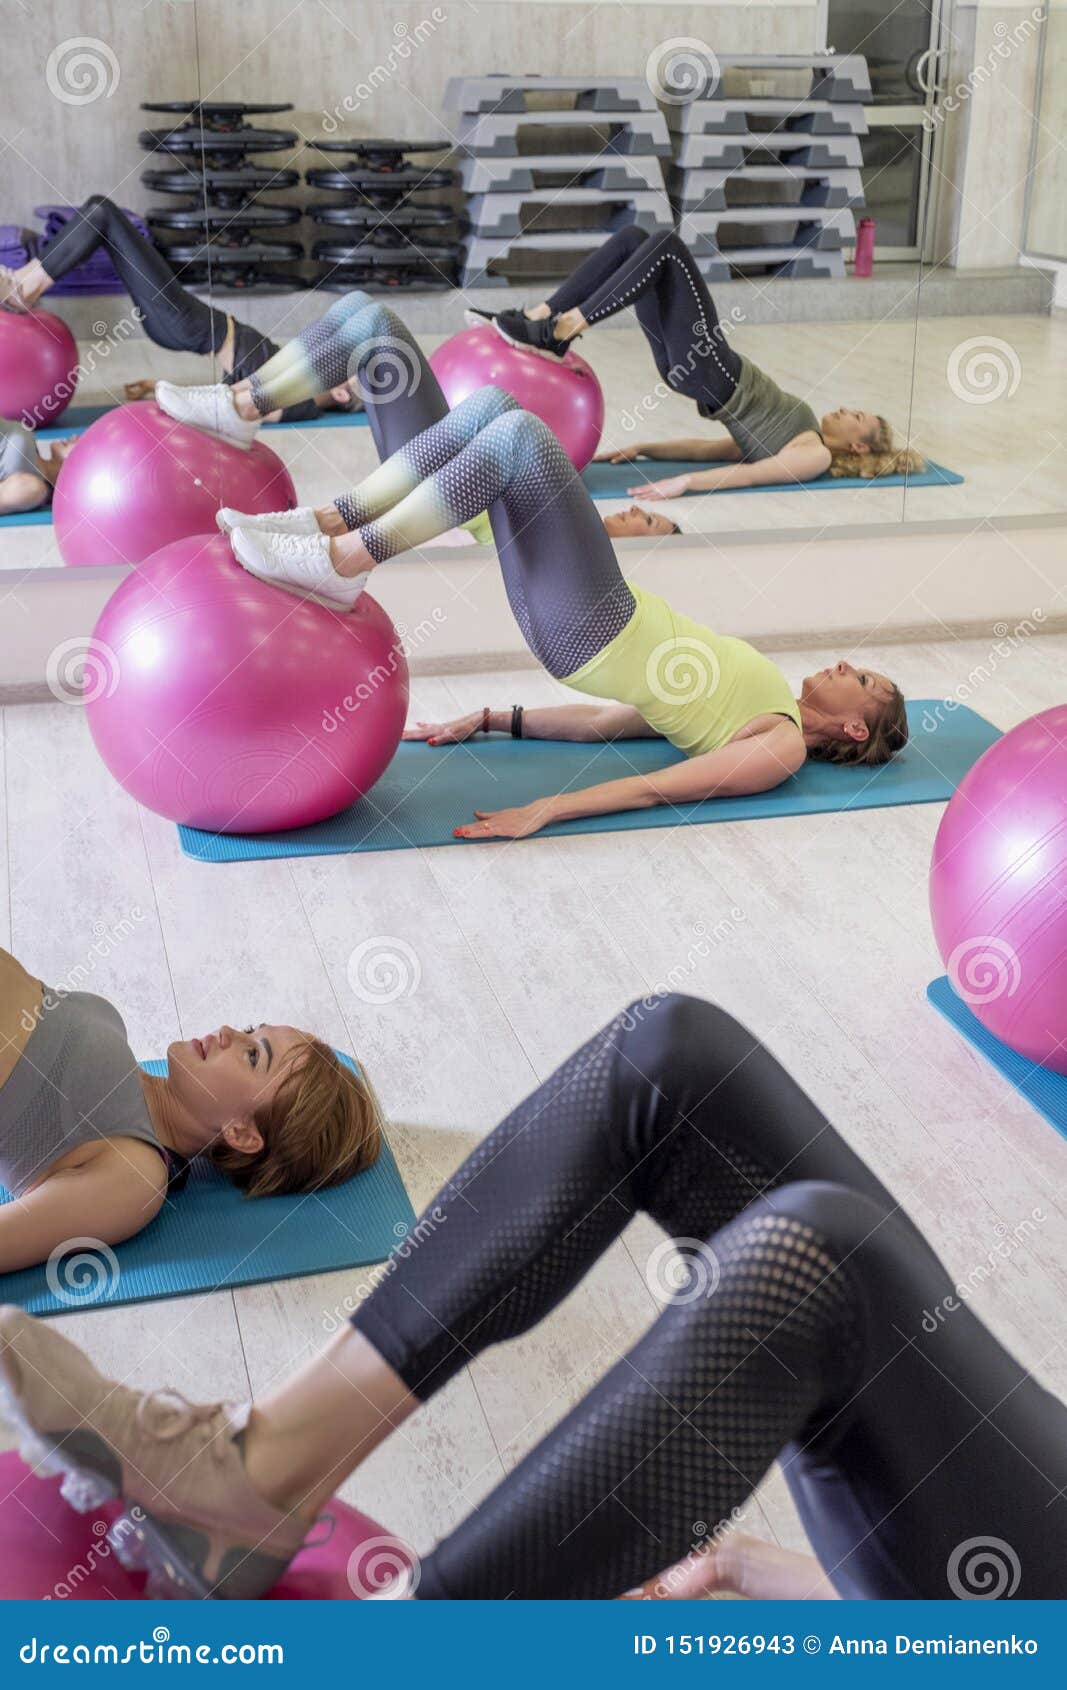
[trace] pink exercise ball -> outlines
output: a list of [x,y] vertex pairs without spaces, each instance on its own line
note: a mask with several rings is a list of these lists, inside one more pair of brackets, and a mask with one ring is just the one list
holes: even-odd
[[1067,1073],[1067,704],[1038,713],[1003,736],[972,767],[949,802],[935,839],[930,886],[930,902],[936,940],[952,986],[990,1033],[1024,1057],[1059,1073]]
[[65,565],[138,564],[160,548],[185,537],[214,531],[216,512],[223,504],[252,514],[288,509],[297,505],[296,489],[281,459],[259,440],[247,450],[201,429],[173,421],[153,400],[121,404],[95,421],[77,441],[57,479],[53,505],[55,536]]
[[525,410],[540,417],[552,429],[577,470],[581,471],[592,459],[600,441],[604,418],[604,396],[592,367],[573,350],[560,360],[510,345],[490,325],[463,330],[441,345],[430,357],[430,364],[451,407],[488,384],[506,390]]
[[37,309],[27,313],[0,310],[0,417],[20,421],[29,427],[40,427],[54,422],[70,402],[78,382],[78,353],[76,340],[67,324],[52,313]]
[[153,554],[116,589],[97,621],[87,655],[85,698],[91,735],[103,760],[120,785],[144,806],[174,821],[215,832],[260,833],[311,825],[345,808],[374,784],[393,757],[406,719],[409,671],[396,631],[386,613],[365,591],[351,612],[336,611],[261,582],[235,562],[226,536],[200,536],[177,541]]

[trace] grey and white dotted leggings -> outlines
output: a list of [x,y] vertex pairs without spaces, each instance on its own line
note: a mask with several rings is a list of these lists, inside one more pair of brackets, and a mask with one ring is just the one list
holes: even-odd
[[740,358],[725,338],[712,298],[690,250],[673,230],[646,233],[631,225],[622,228],[580,264],[546,301],[554,314],[578,307],[591,326],[631,306],[649,343],[661,378],[672,388],[715,411],[733,396],[740,373]]
[[602,522],[582,482],[551,430],[500,389],[485,386],[451,410],[421,349],[399,316],[364,293],[352,293],[337,301],[324,317],[287,345],[252,377],[252,392],[262,413],[299,402],[345,381],[358,383],[382,464],[362,482],[333,501],[346,524],[379,563],[488,511],[511,609],[533,654],[554,675],[565,678],[599,653],[628,623],[636,606]]
[[637,1212],[649,1214],[679,1246],[689,1279],[669,1290],[661,1250],[642,1260],[651,1308],[666,1303],[644,1336],[423,1562],[418,1598],[611,1598],[677,1560],[744,1502],[774,1460],[780,1460],[817,1555],[841,1595],[866,1598],[964,1596],[975,1542],[995,1540],[1017,1597],[1067,1596],[1067,1411],[1028,1377],[957,1297],[941,1263],[893,1198],[758,1040],[718,1007],[672,995],[635,1004],[583,1046],[481,1144],[432,1202],[419,1246],[396,1259],[352,1321],[417,1396],[426,1400],[488,1346],[528,1331],[573,1290]]

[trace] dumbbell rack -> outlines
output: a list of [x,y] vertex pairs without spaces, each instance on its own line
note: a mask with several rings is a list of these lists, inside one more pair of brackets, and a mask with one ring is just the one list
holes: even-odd
[[[681,236],[694,250],[700,269],[709,280],[721,281],[756,270],[792,277],[845,275],[843,248],[855,239],[855,211],[863,206],[860,137],[868,133],[863,103],[872,94],[865,60],[857,55],[720,55],[717,75],[693,98],[664,105],[677,150],[668,176]],[[770,76],[801,84],[795,92],[767,96],[762,86]],[[759,83],[759,92],[728,93],[725,87],[737,77]]]
[[160,249],[186,284],[245,292],[295,291],[306,285],[294,267],[305,257],[302,241],[270,232],[299,225],[304,209],[297,204],[264,202],[261,195],[294,187],[300,180],[297,170],[253,163],[250,156],[293,150],[301,142],[296,132],[253,127],[244,121],[249,115],[275,114],[293,109],[290,103],[259,105],[221,101],[144,103],[145,111],[183,116],[186,121],[170,129],[141,131],[140,145],[166,162],[145,171],[141,180],[156,193],[189,196],[185,205],[152,207],[145,216]]
[[[651,231],[674,224],[661,162],[671,151],[669,132],[646,80],[636,77],[556,77],[496,75],[449,79],[444,98],[445,110],[453,114],[470,225],[461,277],[463,287],[508,285],[507,271],[526,255],[535,254],[539,275],[561,275],[620,226],[630,223]],[[550,227],[552,212],[565,213],[574,219],[566,229]],[[555,142],[579,139],[579,150],[566,150]]]
[[435,201],[432,196],[455,188],[456,174],[449,168],[412,164],[411,156],[439,155],[450,150],[451,142],[440,139],[426,141],[335,137],[315,145],[330,161],[306,170],[307,185],[332,194],[331,200],[309,203],[306,214],[331,233],[315,241],[311,252],[317,268],[313,287],[342,292],[355,287],[388,291],[407,288],[430,290],[454,287],[462,249],[458,241],[462,215],[451,205]]

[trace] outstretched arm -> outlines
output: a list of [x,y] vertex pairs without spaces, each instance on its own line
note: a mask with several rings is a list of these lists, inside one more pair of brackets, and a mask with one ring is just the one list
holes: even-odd
[[455,837],[471,840],[526,837],[556,823],[592,816],[656,807],[663,804],[682,805],[716,797],[749,795],[776,788],[802,765],[806,754],[803,739],[795,725],[785,718],[762,734],[734,741],[717,750],[648,774],[637,774],[576,791],[544,797],[523,806],[497,812],[475,812],[476,820],[455,830]]
[[161,1159],[150,1146],[124,1139],[120,1149],[116,1140],[93,1155],[85,1167],[73,1167],[53,1173],[25,1195],[0,1208],[0,1274],[43,1263],[67,1242],[88,1234],[105,1244],[116,1244],[140,1231],[155,1216],[164,1201],[166,1182]]
[[653,460],[669,460],[700,462],[736,462],[741,460],[741,450],[729,435],[709,438],[703,437],[636,443],[630,447],[610,448],[598,453],[594,461],[620,463],[643,457]]
[[817,435],[810,432],[791,442],[780,452],[769,458],[750,463],[736,462],[658,482],[632,486],[627,490],[630,495],[649,499],[675,497],[685,492],[710,492],[748,486],[754,487],[787,483],[801,484],[816,479],[827,471],[831,462],[831,453]]
[[[559,706],[524,709],[522,737],[526,739],[592,743],[624,739],[658,737],[639,712],[626,705],[608,703],[603,705],[566,704]],[[403,738],[437,744],[460,743],[483,731],[484,711],[474,711],[447,723],[419,722],[405,731]],[[488,728],[490,733],[511,734],[511,710],[490,710]]]

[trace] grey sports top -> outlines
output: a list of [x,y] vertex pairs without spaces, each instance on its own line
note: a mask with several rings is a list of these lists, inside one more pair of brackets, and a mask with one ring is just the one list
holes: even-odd
[[152,1145],[163,1156],[174,1190],[185,1170],[185,1160],[165,1148],[152,1126],[141,1084],[139,1066],[127,1041],[124,1021],[111,1003],[95,994],[77,991],[61,993],[46,987],[37,1023],[10,1076],[0,1088],[0,1185],[17,1197],[41,1179],[50,1165],[79,1145],[96,1140],[130,1136]]
[[[32,431],[19,422],[0,418],[0,479],[18,473],[25,472],[40,475],[35,440]],[[47,496],[41,503],[48,503]]]
[[772,378],[741,354],[741,371],[734,391],[726,404],[714,410],[701,403],[697,406],[701,415],[724,425],[742,452],[744,461],[756,461],[774,456],[800,434],[810,431],[820,434],[819,422],[812,409],[801,399],[782,390]]

